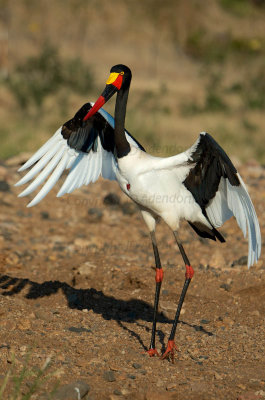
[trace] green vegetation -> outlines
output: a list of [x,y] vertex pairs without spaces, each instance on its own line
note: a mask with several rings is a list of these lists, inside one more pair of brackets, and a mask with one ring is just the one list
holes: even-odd
[[252,13],[255,7],[262,7],[265,5],[265,1],[263,0],[219,0],[220,5],[226,10],[226,11],[231,12],[240,17],[248,16],[248,15]]
[[88,66],[84,64],[78,59],[65,60],[61,58],[57,49],[49,45],[45,45],[39,54],[28,58],[23,62],[17,65],[12,73],[6,82],[10,90],[14,96],[19,106],[24,110],[32,106],[38,109],[41,108],[45,99],[48,95],[55,94],[62,88],[67,88],[73,92],[80,94],[84,94],[91,90],[93,83],[92,75]]
[[[265,152],[263,143],[265,118],[265,38],[265,0],[215,0],[206,3],[196,0],[185,1],[162,0],[145,0],[141,2],[117,0],[115,10],[104,0],[99,8],[91,1],[66,1],[63,6],[57,1],[50,8],[47,2],[39,3],[27,0],[22,0],[25,12],[19,7],[12,7],[5,1],[6,10],[11,16],[12,45],[8,62],[9,74],[8,79],[0,81],[2,91],[0,112],[1,116],[0,137],[1,143],[0,158],[6,158],[24,151],[33,152],[86,102],[96,100],[108,69],[114,61],[131,65],[134,74],[128,107],[126,127],[150,151],[160,155],[169,155],[177,151],[176,146],[181,145],[183,150],[191,144],[200,130],[208,130],[223,143],[229,142],[230,153],[244,160],[254,157],[265,164]],[[113,114],[115,104],[113,99],[105,108]],[[244,150],[245,140],[251,136],[247,143],[248,152]],[[139,25],[145,27],[143,32],[139,29]],[[29,23],[25,24],[27,14]]]
[[[35,395],[40,393],[40,391],[44,384],[52,378],[53,374],[48,372],[51,363],[51,359],[47,358],[43,365],[40,368],[38,367],[31,368],[29,365],[31,354],[30,351],[26,356],[24,361],[23,366],[19,372],[14,355],[12,357],[11,366],[4,379],[0,387],[0,400],[4,400],[7,399],[7,394],[9,395],[8,400],[29,400]],[[50,400],[52,400],[54,394],[59,384],[55,384],[50,394]]]
[[209,36],[207,32],[203,29],[198,29],[200,30],[193,31],[187,38],[185,45],[185,50],[187,54],[195,59],[205,63],[224,63],[229,57],[236,61],[238,57],[244,58],[248,57],[256,57],[264,53],[265,47],[265,43],[263,38],[258,38],[254,37],[250,38],[240,37],[233,37],[230,33],[226,32],[213,36]]
[[182,104],[181,108],[183,115],[192,115],[200,113],[215,112],[224,112],[228,111],[229,107],[225,100],[224,101],[223,95],[224,91],[222,85],[222,76],[218,74],[212,74],[208,79],[205,89],[205,96],[204,103],[201,105],[194,102],[186,103]]

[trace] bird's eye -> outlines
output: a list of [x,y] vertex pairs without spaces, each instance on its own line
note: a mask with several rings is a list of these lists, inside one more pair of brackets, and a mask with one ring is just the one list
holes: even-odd
[[124,74],[123,70],[121,73],[120,71],[120,75],[124,75]]

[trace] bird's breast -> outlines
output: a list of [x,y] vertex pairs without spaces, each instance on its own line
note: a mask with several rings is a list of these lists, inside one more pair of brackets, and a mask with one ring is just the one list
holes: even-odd
[[136,151],[125,158],[124,156],[118,163],[117,179],[123,192],[126,194],[139,205],[148,209],[165,220],[172,220],[177,221],[181,218],[193,220],[197,218],[198,214],[201,214],[201,210],[189,190],[184,186],[182,177],[177,173],[175,169],[158,169],[155,158]]
[[182,191],[186,191],[185,189],[177,179],[174,173],[170,171],[160,171],[154,170],[136,173],[136,170],[129,170],[125,172],[120,170],[118,171],[117,178],[121,188],[128,196],[138,204],[147,208],[159,215],[162,215],[164,211],[172,208],[176,209],[176,205],[182,203],[182,199],[190,193],[183,194]]

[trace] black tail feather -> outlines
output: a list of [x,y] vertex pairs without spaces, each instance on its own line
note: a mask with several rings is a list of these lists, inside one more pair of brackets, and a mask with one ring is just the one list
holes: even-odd
[[199,222],[192,222],[188,221],[188,222],[190,225],[198,235],[204,238],[207,238],[216,241],[217,238],[221,243],[225,242],[225,239],[213,226],[212,229],[207,227],[207,226]]

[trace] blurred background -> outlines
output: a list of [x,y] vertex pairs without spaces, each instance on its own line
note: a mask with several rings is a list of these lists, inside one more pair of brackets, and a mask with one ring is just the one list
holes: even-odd
[[[126,64],[132,69],[133,77],[129,100],[126,127],[154,155],[169,155],[182,151],[195,141],[200,131],[209,131],[235,159],[244,162],[253,158],[265,165],[265,0],[92,0],[56,0],[52,2],[45,0],[0,0],[0,141],[0,159],[4,159],[22,152],[36,150],[62,123],[71,118],[83,103],[96,100],[104,88],[111,66],[118,63]],[[114,104],[113,99],[105,108],[113,114]]]

